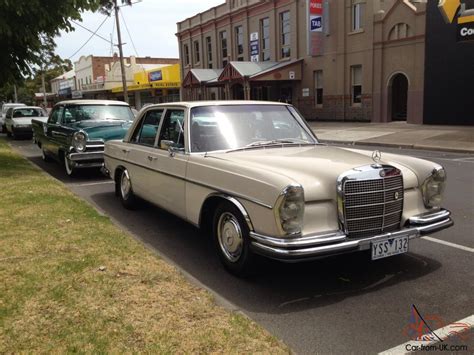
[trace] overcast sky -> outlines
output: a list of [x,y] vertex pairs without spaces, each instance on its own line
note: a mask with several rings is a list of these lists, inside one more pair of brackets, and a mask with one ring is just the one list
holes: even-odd
[[[225,0],[144,0],[130,7],[122,7],[121,10],[124,17],[139,56],[166,57],[178,57],[178,43],[175,34],[177,30],[176,23],[205,10],[225,2]],[[87,40],[91,35],[91,33],[75,24],[76,31],[67,33],[62,32],[60,37],[56,38],[56,52],[63,58],[70,58],[73,62],[83,55],[93,54],[100,56],[109,56],[111,52],[111,44],[95,36],[77,54],[73,55]],[[94,32],[107,16],[96,13],[87,12],[83,14],[83,20],[80,24]],[[108,40],[114,29],[114,43],[118,43],[114,23],[114,17],[109,17],[97,33]],[[121,17],[122,42],[124,42],[124,56],[136,55],[124,24]],[[117,46],[113,49],[118,53]]]

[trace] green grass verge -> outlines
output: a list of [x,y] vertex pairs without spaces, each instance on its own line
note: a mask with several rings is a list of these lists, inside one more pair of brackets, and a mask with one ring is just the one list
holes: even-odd
[[[190,284],[176,269],[159,258],[134,239],[113,225],[109,219],[100,215],[86,203],[74,195],[61,184],[48,176],[11,150],[4,140],[0,140],[0,353],[25,352],[121,352],[198,353],[220,352],[239,353],[257,352],[270,353],[288,353],[289,349],[263,329],[243,316],[228,311],[216,305],[208,292]],[[102,266],[107,267],[103,272],[98,269]]]

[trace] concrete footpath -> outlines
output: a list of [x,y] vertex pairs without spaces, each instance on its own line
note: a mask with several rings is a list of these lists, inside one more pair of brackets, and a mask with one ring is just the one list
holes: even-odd
[[372,145],[403,148],[432,150],[467,153],[474,153],[474,126],[455,126],[421,125],[408,124],[404,122],[376,123],[322,122],[308,121],[308,123],[322,142],[347,144],[356,145]]

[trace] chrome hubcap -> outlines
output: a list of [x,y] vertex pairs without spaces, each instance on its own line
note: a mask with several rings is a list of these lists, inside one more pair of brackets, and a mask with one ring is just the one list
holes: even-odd
[[243,245],[243,241],[242,232],[238,221],[236,217],[230,213],[226,212],[220,216],[218,223],[217,229],[219,246],[228,260],[232,262],[236,262],[240,257],[242,253]]
[[122,172],[121,179],[121,192],[123,199],[127,199],[130,193],[131,187],[130,179],[129,178],[128,173],[126,170]]

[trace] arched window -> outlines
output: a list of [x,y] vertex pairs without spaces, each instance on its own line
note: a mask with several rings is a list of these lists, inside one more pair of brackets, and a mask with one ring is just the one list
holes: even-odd
[[412,35],[411,29],[409,25],[405,23],[398,23],[390,30],[388,39],[391,40],[403,39],[404,38],[411,37]]

